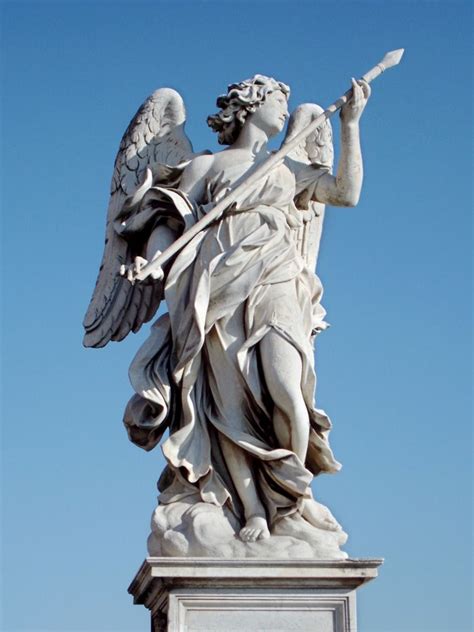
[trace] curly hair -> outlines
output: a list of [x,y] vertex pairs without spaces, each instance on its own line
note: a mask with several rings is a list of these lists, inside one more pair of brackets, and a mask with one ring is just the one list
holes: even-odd
[[207,118],[207,123],[218,135],[218,144],[229,145],[235,142],[242,128],[249,113],[255,112],[258,107],[265,101],[267,95],[276,91],[281,91],[288,100],[290,92],[288,85],[266,76],[257,74],[253,78],[245,80],[239,83],[228,85],[227,95],[222,95],[217,98],[216,104],[221,110]]

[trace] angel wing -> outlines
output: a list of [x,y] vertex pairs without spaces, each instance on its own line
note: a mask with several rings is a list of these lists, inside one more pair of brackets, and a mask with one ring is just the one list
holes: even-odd
[[127,240],[116,229],[131,197],[140,185],[145,175],[154,177],[172,172],[168,167],[176,166],[194,156],[192,146],[184,131],[186,115],[183,100],[176,91],[168,88],[162,88],[157,90],[142,104],[123,135],[114,166],[107,217],[104,252],[94,292],[83,323],[85,330],[84,347],[103,347],[111,340],[120,341],[131,331],[135,332],[156,313],[162,296],[161,283],[132,285],[119,274],[120,266],[131,264],[136,256],[141,255],[145,246],[139,239]]
[[[309,267],[315,271],[318,257],[324,219],[325,206],[311,198],[314,192],[314,181],[312,186],[311,179],[314,168],[322,169],[331,173],[334,157],[334,153],[332,137],[332,128],[330,123],[327,119],[314,133],[307,137],[305,141],[291,152],[288,157],[295,168],[297,179],[297,194],[295,198],[295,205],[301,209],[307,209],[303,214],[303,226],[298,229],[296,237],[298,246]],[[324,111],[318,104],[301,104],[291,115],[286,136],[283,144],[289,141]],[[309,171],[308,179],[308,167],[312,167]]]

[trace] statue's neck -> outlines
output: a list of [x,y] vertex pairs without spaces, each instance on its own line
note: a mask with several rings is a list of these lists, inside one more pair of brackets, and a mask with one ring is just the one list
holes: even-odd
[[246,150],[250,152],[255,156],[257,156],[267,152],[267,145],[269,138],[268,136],[261,128],[257,127],[250,122],[246,122],[237,139],[232,146],[233,148]]

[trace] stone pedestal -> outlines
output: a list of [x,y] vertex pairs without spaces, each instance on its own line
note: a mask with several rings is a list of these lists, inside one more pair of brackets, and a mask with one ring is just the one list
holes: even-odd
[[332,561],[298,560],[240,559],[229,560],[202,558],[148,558],[142,565],[129,588],[136,604],[144,604],[151,612],[152,632],[340,632],[356,632],[356,589],[377,576],[377,568],[382,563],[381,559]]

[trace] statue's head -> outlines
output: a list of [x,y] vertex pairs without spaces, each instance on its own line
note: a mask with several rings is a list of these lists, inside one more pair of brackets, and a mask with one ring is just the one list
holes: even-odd
[[256,75],[252,78],[228,86],[227,94],[219,96],[216,103],[221,110],[207,119],[208,125],[218,133],[218,143],[226,145],[230,145],[236,141],[243,126],[248,116],[256,112],[265,101],[270,94],[277,93],[283,94],[286,102],[289,98],[290,90],[287,85],[272,78],[262,75]]

